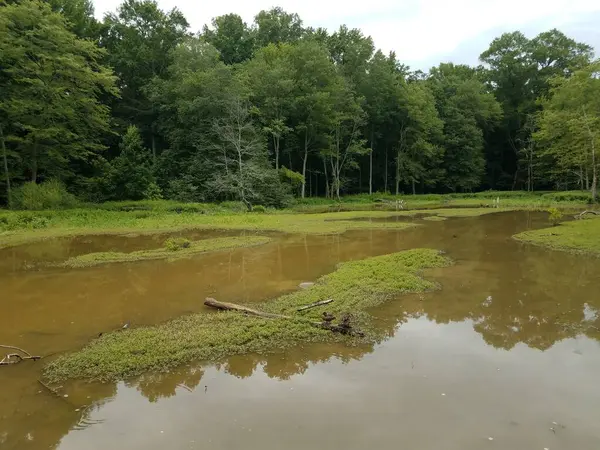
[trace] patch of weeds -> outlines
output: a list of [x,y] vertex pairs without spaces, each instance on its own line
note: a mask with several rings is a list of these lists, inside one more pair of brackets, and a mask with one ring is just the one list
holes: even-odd
[[164,246],[168,251],[177,251],[182,249],[186,249],[191,247],[192,243],[189,239],[183,238],[169,238],[165,241]]
[[[294,292],[260,304],[253,303],[252,307],[262,311],[293,316],[289,319],[269,319],[244,315],[236,312],[224,312],[208,311],[187,316],[156,326],[136,328],[106,334],[75,353],[63,355],[44,368],[44,375],[51,383],[76,378],[95,380],[117,380],[137,375],[147,371],[164,371],[193,360],[213,361],[236,354],[268,352],[290,347],[299,343],[340,341],[353,344],[378,342],[386,337],[386,332],[376,327],[369,310],[385,301],[391,301],[401,293],[428,291],[437,285],[420,277],[423,269],[448,266],[451,262],[434,249],[414,249],[406,251],[340,264],[335,272],[322,277],[310,288]],[[335,299],[325,310],[339,318],[342,313],[352,313],[353,325],[365,332],[364,337],[348,337],[313,326],[312,323],[321,321],[322,308],[309,309],[301,313],[296,312],[297,307],[328,298]]]
[[554,226],[557,226],[560,222],[563,217],[563,215],[561,211],[554,207],[552,207],[548,209],[549,219],[550,223]]
[[559,226],[537,230],[528,231],[512,236],[517,240],[553,249],[569,251],[573,252],[594,254],[600,256],[600,218],[592,218],[584,220],[579,220],[563,223]]

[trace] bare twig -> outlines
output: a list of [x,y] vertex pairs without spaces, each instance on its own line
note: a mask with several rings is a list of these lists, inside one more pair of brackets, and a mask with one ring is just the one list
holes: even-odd
[[0,348],[4,348],[21,352],[23,355],[16,353],[11,353],[4,356],[4,357],[0,362],[0,366],[5,365],[9,365],[18,363],[24,360],[33,360],[35,361],[41,359],[41,357],[32,355],[28,352],[18,347],[0,344]]
[[16,350],[24,354],[29,357],[32,357],[32,355],[28,352],[18,347],[0,344],[0,348],[4,348],[14,350]]
[[331,299],[327,299],[327,300],[318,301],[308,305],[303,306],[297,309],[298,312],[302,311],[316,307],[328,304],[333,302],[335,300]]

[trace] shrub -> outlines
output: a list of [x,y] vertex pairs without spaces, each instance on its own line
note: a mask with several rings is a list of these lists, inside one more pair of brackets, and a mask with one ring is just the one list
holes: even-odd
[[259,213],[266,213],[267,211],[265,207],[261,205],[256,205],[252,207],[252,212]]
[[563,216],[562,212],[556,208],[553,207],[548,209],[549,216],[549,220],[552,224],[554,226],[558,225]]
[[187,239],[183,238],[170,238],[165,241],[164,245],[167,250],[172,251],[177,251],[183,249],[189,248],[191,245],[191,241]]
[[160,200],[163,198],[161,189],[155,181],[151,181],[145,189],[143,194],[145,199],[150,200]]
[[19,187],[14,190],[13,201],[12,205],[15,209],[30,210],[59,209],[72,208],[76,206],[78,202],[75,196],[68,192],[64,184],[57,180],[49,180],[40,184],[32,182],[28,182]]
[[0,231],[11,231],[25,229],[40,229],[48,227],[50,223],[50,217],[44,215],[28,213],[23,212],[0,217]]

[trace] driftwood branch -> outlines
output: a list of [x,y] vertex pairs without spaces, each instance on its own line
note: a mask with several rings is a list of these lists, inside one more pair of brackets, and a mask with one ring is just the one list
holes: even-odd
[[303,306],[297,309],[298,313],[299,312],[316,307],[328,304],[333,302],[335,300],[331,299],[327,299],[327,300],[318,301],[308,305]]
[[600,212],[591,210],[586,210],[574,216],[575,219],[582,219],[586,214],[599,215],[600,215]]
[[231,303],[224,302],[220,302],[213,298],[206,298],[204,304],[207,306],[215,308],[221,310],[229,310],[241,312],[251,315],[257,316],[265,318],[284,319],[289,319],[292,317],[283,315],[277,314],[268,313],[252,309],[244,306]]
[[32,355],[27,351],[15,346],[6,345],[0,344],[0,348],[3,348],[20,352],[21,353],[10,353],[4,356],[4,357],[0,362],[0,366],[5,365],[9,365],[18,363],[24,360],[33,360],[35,361],[41,359],[41,356],[36,356]]
[[[309,322],[312,326],[334,332],[355,336],[365,336],[362,332],[353,328],[350,322],[352,316],[349,314],[345,314],[338,325],[331,322],[336,318],[325,312],[323,315],[323,322]],[[224,302],[220,302],[213,298],[206,298],[204,304],[211,307],[224,311],[235,311],[259,317],[275,319],[294,319],[294,317],[290,316],[263,312],[240,305]],[[331,303],[332,301],[325,300],[326,302]],[[311,305],[306,305],[310,307]]]

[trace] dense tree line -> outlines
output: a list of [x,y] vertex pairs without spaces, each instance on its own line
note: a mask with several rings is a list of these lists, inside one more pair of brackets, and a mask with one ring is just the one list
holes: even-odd
[[239,200],[251,204],[283,205],[292,196],[339,196],[345,193],[388,191],[393,193],[462,192],[483,189],[589,189],[595,194],[600,160],[597,149],[600,138],[600,67],[591,48],[553,29],[528,40],[520,31],[496,38],[482,55],[480,67],[443,63],[427,72],[412,71],[391,53],[387,55],[376,49],[371,38],[343,25],[334,33],[305,26],[300,17],[277,8],[259,12],[251,25],[234,13],[218,17],[195,33],[177,8],[165,13],[151,0],[125,0],[117,10],[96,21],[90,0],[0,0],[0,149],[2,153],[1,201],[8,203],[16,186],[53,179],[61,180],[74,195],[87,200],[166,198],[188,201]]

